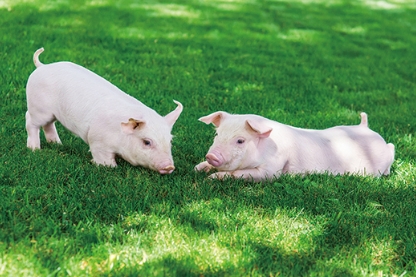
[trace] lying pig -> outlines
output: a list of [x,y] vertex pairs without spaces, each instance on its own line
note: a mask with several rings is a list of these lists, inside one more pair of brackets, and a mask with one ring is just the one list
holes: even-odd
[[395,149],[393,144],[385,142],[381,136],[368,128],[367,117],[366,113],[361,113],[361,124],[356,126],[338,126],[323,130],[312,130],[297,128],[279,123],[256,115],[235,115],[219,111],[198,119],[207,124],[212,123],[216,128],[216,137],[206,156],[206,160],[195,167],[197,171],[203,170],[207,172],[213,169],[218,169],[217,173],[213,174],[209,177],[221,179],[227,176],[246,179],[254,181],[259,181],[273,178],[285,173],[303,174],[310,173],[322,173],[341,174],[348,173],[377,176],[390,174],[390,167],[394,160]]
[[176,101],[177,108],[164,117],[134,98],[128,95],[106,80],[85,68],[70,62],[60,62],[44,65],[39,60],[39,55],[45,50],[41,48],[35,52],[33,57],[34,63],[37,68],[29,77],[26,89],[27,97],[26,127],[28,135],[27,146],[33,150],[40,149],[39,131],[42,126],[48,142],[61,143],[54,124],[57,119],[62,125],[81,138],[89,145],[93,160],[96,164],[108,166],[116,166],[115,156],[120,156],[134,166],[139,165],[155,170],[162,174],[169,174],[175,169],[171,153],[171,129],[183,110],[182,104]]

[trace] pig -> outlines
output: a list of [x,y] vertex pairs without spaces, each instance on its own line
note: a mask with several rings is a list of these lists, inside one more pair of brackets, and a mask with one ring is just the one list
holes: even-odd
[[99,165],[115,167],[117,164],[115,158],[119,156],[134,166],[141,166],[157,171],[161,174],[171,174],[175,168],[171,153],[171,129],[183,110],[182,104],[174,100],[177,106],[175,110],[163,117],[155,111],[121,90],[103,78],[82,66],[69,62],[59,62],[48,64],[44,64],[39,61],[39,55],[45,50],[41,47],[33,54],[33,60],[36,68],[29,77],[26,88],[27,99],[26,128],[28,136],[27,141],[27,147],[33,150],[40,149],[40,142],[39,133],[42,126],[47,142],[61,143],[55,125],[55,121],[59,121],[63,126],[82,139],[88,144],[93,158],[93,162]]
[[207,124],[213,124],[216,128],[216,135],[213,143],[205,157],[207,159],[195,166],[195,170],[208,172],[212,169],[217,169],[216,173],[211,174],[210,178],[222,179],[226,177],[241,178],[256,182],[277,178],[283,173],[304,175],[310,173],[348,174],[379,176],[389,174],[391,166],[394,160],[395,148],[393,144],[388,143],[377,133],[368,128],[367,113],[361,113],[361,124],[353,126],[338,126],[322,130],[302,129],[283,124],[257,115],[247,114],[239,115],[219,111],[198,119]]

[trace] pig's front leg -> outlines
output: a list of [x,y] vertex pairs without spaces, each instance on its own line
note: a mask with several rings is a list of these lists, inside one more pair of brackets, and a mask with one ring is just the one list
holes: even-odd
[[198,171],[202,171],[209,172],[212,168],[213,170],[213,166],[211,165],[206,161],[202,162],[195,166],[195,170]]
[[218,172],[210,175],[209,177],[215,179],[223,179],[227,177],[240,178],[251,181],[255,181],[255,182],[273,178],[276,178],[280,176],[281,172],[276,172],[272,174],[268,173],[267,171],[261,168],[253,168],[255,169],[234,170],[236,171],[226,172]]
[[101,165],[115,167],[117,166],[117,164],[115,160],[115,154],[114,152],[106,151],[101,148],[90,147],[90,150],[93,157],[93,162],[97,164],[97,165]]

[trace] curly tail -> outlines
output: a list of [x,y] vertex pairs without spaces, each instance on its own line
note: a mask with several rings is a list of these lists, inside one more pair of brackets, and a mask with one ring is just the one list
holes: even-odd
[[43,47],[35,51],[34,55],[33,56],[34,65],[37,67],[39,67],[43,65],[44,64],[39,61],[39,56],[44,50],[44,48]]
[[361,118],[360,126],[368,127],[368,121],[367,114],[364,112],[363,112],[360,114]]

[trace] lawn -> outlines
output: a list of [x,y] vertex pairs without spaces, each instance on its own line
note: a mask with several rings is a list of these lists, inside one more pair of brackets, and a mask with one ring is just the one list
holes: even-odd
[[[184,1],[86,0],[0,0],[0,136],[0,276],[416,276],[416,3],[412,0],[269,0],[188,0]],[[48,144],[41,134],[42,150],[33,152],[26,147],[25,113],[26,109],[25,86],[29,75],[35,68],[31,56],[40,46],[45,48],[41,62],[71,61],[90,69],[163,115],[175,109],[174,98],[184,104],[184,110],[173,129],[174,138],[172,149],[176,170],[170,175],[165,175],[118,160],[117,169],[93,165],[88,145],[57,124],[63,145]],[[389,176],[380,178],[315,174],[304,176],[283,176],[270,182],[251,183],[240,180],[209,180],[206,173],[196,172],[192,168],[203,160],[215,134],[213,127],[199,122],[197,118],[219,110],[235,113],[254,113],[296,127],[321,129],[339,125],[354,125],[360,122],[359,112],[366,111],[371,128],[396,146],[396,158]]]

